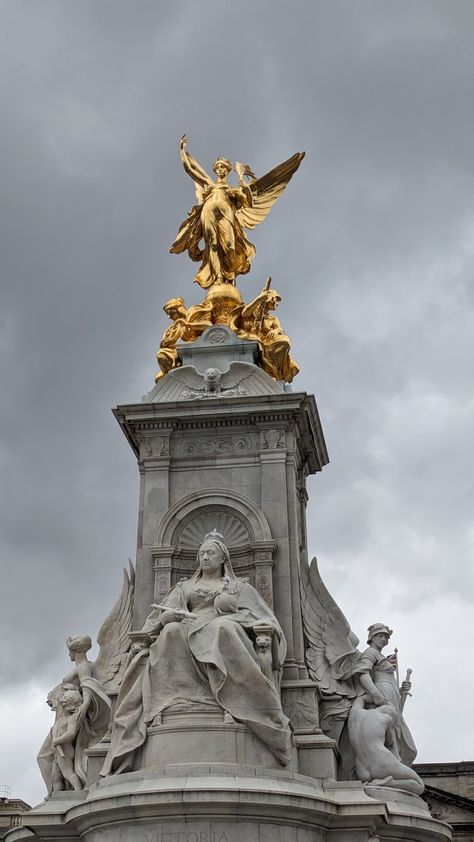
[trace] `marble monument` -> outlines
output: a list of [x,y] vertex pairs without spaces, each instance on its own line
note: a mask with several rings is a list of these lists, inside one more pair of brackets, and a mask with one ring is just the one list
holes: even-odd
[[393,632],[382,622],[371,622],[365,651],[324,584],[315,559],[309,564],[306,524],[307,478],[329,463],[315,398],[290,386],[298,372],[288,337],[274,312],[281,299],[269,280],[247,305],[235,281],[249,272],[255,249],[245,234],[263,220],[301,164],[300,152],[258,179],[247,164],[236,163],[237,185],[228,184],[233,165],[223,157],[214,162],[215,181],[189,153],[185,136],[180,141],[181,163],[196,185],[197,202],[181,226],[171,252],[186,252],[201,265],[195,280],[207,293],[202,303],[187,308],[182,297],[169,300],[163,308],[171,321],[160,342],[156,383],[140,402],[119,406],[113,411],[138,462],[140,483],[136,564],[125,574],[122,592],[99,632],[100,654],[94,663],[86,657],[92,641],[85,633],[66,640],[74,665],[47,697],[55,719],[37,757],[46,784],[46,798],[7,839],[103,842],[350,842],[450,840],[450,826],[432,818],[422,798],[423,783],[411,766],[417,752],[403,713],[411,689],[410,674],[400,682],[395,656],[383,654]]

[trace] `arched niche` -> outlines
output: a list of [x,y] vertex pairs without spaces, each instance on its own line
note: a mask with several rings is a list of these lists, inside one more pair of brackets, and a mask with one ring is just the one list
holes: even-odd
[[272,570],[276,543],[272,538],[267,518],[251,499],[230,491],[224,492],[220,489],[207,489],[193,493],[182,499],[168,510],[157,531],[155,545],[152,549],[155,574],[155,601],[162,601],[169,589],[181,578],[190,576],[196,570],[196,550],[207,533],[215,529],[222,534],[229,549],[233,566],[237,576],[248,578],[269,604],[273,606]]

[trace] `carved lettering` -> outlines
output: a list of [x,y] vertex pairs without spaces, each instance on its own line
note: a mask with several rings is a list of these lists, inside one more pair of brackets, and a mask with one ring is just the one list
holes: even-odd
[[145,833],[145,842],[230,842],[228,835],[225,831],[213,832],[207,833],[203,831],[176,831],[160,832],[158,831],[153,833]]

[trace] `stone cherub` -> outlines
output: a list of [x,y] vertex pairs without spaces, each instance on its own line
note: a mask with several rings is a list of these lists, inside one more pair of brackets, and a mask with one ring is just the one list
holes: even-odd
[[[197,202],[180,227],[175,241],[169,250],[173,253],[181,253],[187,250],[191,259],[202,263],[194,281],[206,289],[216,284],[234,284],[238,275],[248,273],[256,250],[247,238],[244,229],[252,229],[265,219],[271,208],[285,188],[301,163],[305,153],[297,153],[262,177],[257,179],[248,165],[237,162],[235,168],[238,178],[238,186],[228,184],[228,177],[233,168],[229,160],[225,158],[218,158],[212,166],[217,180],[212,179],[202,167],[187,151],[187,138],[183,135],[180,142],[180,157],[185,170],[195,183]],[[199,244],[204,240],[204,248]]]
[[60,791],[68,788],[68,784],[75,792],[83,789],[85,781],[80,778],[75,769],[76,740],[81,728],[81,709],[83,702],[83,698],[79,690],[73,685],[63,684],[62,691],[57,707],[57,716],[51,731],[51,746],[53,758],[51,777],[52,791]]
[[87,750],[105,736],[109,725],[111,706],[109,692],[119,686],[126,665],[130,642],[131,617],[134,585],[134,569],[130,564],[130,575],[125,570],[122,591],[112,610],[102,625],[97,638],[100,648],[96,662],[88,661],[87,653],[93,644],[89,635],[69,636],[66,642],[74,667],[48,695],[47,703],[55,713],[55,721],[38,753],[38,763],[49,794],[56,789],[83,789],[87,784]]

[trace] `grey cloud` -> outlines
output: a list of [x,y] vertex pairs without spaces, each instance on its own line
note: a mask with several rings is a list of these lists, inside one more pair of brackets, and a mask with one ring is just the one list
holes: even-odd
[[[46,690],[67,668],[63,639],[72,632],[96,632],[120,588],[120,570],[135,547],[138,480],[135,461],[109,409],[117,403],[138,400],[153,384],[155,351],[166,323],[161,304],[176,292],[195,303],[200,297],[190,260],[167,251],[194,197],[193,186],[180,167],[176,150],[181,133],[188,132],[191,150],[207,168],[217,154],[248,161],[259,175],[298,149],[307,149],[305,162],[267,221],[251,234],[258,251],[251,274],[239,282],[246,297],[257,291],[270,273],[283,297],[280,316],[302,370],[293,387],[316,393],[332,461],[322,475],[310,480],[310,549],[319,555],[331,589],[360,633],[379,611],[401,629],[405,646],[421,663],[424,628],[436,617],[427,604],[445,596],[447,623],[472,600],[472,462],[473,202],[473,3],[412,0],[406,3],[341,0],[326,2],[191,2],[11,0],[0,8],[1,204],[2,305],[0,315],[2,410],[0,417],[2,604],[2,635],[14,643],[2,651],[2,681],[23,699],[30,678]],[[438,735],[439,759],[455,759],[452,736],[443,741],[437,729],[445,696],[432,702],[422,690],[414,707],[428,747],[423,704],[433,704],[428,720]],[[368,603],[360,583],[370,577],[374,604]],[[35,747],[24,749],[23,770],[33,764]],[[445,651],[444,671],[454,669]]]

